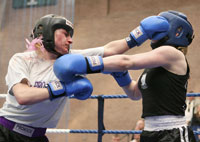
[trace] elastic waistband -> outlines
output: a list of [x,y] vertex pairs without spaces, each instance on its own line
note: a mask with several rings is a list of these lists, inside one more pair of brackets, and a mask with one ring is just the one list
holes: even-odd
[[144,130],[151,131],[152,131],[169,130],[175,128],[186,127],[186,120],[184,116],[179,116],[168,115],[164,116],[157,116],[149,117],[145,117],[145,126]]
[[7,128],[8,129],[12,131],[16,132],[25,136],[32,137],[39,137],[44,136],[46,132],[46,128],[38,128],[29,126],[22,124],[17,123],[6,119],[7,118],[1,117],[0,118],[0,124]]

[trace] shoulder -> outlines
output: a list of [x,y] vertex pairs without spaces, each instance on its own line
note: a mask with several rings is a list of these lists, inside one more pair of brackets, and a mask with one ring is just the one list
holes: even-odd
[[156,53],[154,54],[160,55],[167,60],[171,60],[184,59],[185,57],[183,53],[179,50],[174,47],[170,46],[162,46],[160,47],[155,49],[152,51]]
[[165,46],[158,48],[158,53],[159,51],[161,55],[162,53],[163,59],[163,61],[164,63],[162,67],[169,71],[170,72],[171,72],[178,75],[185,75],[187,71],[187,67],[186,58],[184,54],[179,50],[174,47],[170,46]]
[[11,57],[14,58],[19,58],[23,59],[32,58],[37,58],[37,55],[35,51],[31,51],[27,52],[16,53]]
[[36,57],[37,55],[35,51],[29,51],[27,52],[15,53],[12,57],[12,58],[16,58],[29,57]]
[[37,55],[35,51],[30,51],[32,52],[28,52],[16,53],[11,57],[10,62],[10,63],[15,62],[27,62],[32,61],[37,59]]
[[179,50],[174,47],[170,46],[163,46],[159,47],[153,50],[154,51],[164,53],[166,54],[171,53],[176,53],[181,52]]

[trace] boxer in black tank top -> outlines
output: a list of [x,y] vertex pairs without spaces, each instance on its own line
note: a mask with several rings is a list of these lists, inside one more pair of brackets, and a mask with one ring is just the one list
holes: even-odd
[[[144,118],[145,126],[141,136],[140,142],[194,142],[196,141],[192,130],[187,126],[185,117],[187,84],[190,74],[189,65],[185,56],[189,45],[191,44],[194,37],[193,33],[193,29],[185,14],[177,11],[166,11],[161,13],[158,15],[166,18],[170,26],[167,35],[159,40],[151,40],[151,44],[152,50],[148,52],[131,55],[117,55],[103,58],[104,72],[121,72],[121,75],[114,76],[120,86],[119,82],[130,82],[125,86],[121,86],[130,99],[134,100],[138,100],[142,98],[142,103],[143,107],[142,118]],[[131,77],[127,78],[127,73],[123,71],[132,70],[139,70],[144,68],[144,71],[137,81],[129,81]]]

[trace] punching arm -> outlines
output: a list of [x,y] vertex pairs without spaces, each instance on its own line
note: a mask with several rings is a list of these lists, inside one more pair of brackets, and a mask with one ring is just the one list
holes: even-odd
[[[93,56],[83,57],[82,55],[76,54],[68,54],[70,55],[65,55],[58,59],[57,60],[54,64],[54,71],[56,75],[59,79],[64,81],[67,82],[71,81],[76,75],[85,74],[98,73],[103,72],[104,68],[103,59],[101,56]],[[123,71],[121,72],[112,72],[111,74],[117,82],[121,87],[124,86],[128,85],[131,81],[131,78],[128,72],[129,71]]]
[[104,67],[103,65],[103,61],[101,56],[92,56],[84,57],[83,55],[77,54],[68,54],[62,56],[56,60],[53,67],[55,75],[56,75],[59,80],[67,83],[71,82],[77,75],[81,75],[93,73],[97,73],[102,71]]

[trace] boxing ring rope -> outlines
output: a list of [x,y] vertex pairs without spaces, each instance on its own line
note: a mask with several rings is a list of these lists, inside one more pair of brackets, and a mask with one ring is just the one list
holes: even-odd
[[[102,138],[104,134],[141,134],[142,131],[138,130],[105,130],[105,127],[103,122],[104,104],[104,100],[107,99],[115,99],[128,98],[128,96],[126,95],[120,94],[118,95],[93,95],[88,99],[97,99],[98,101],[98,130],[94,130],[80,129],[47,129],[47,133],[87,133],[98,134],[98,142],[102,142]],[[200,95],[200,93],[187,93],[187,97],[199,97]],[[5,98],[7,94],[0,94],[0,99],[3,98]],[[194,131],[194,133],[200,135],[200,131]],[[71,96],[70,99],[74,99],[74,96]]]

